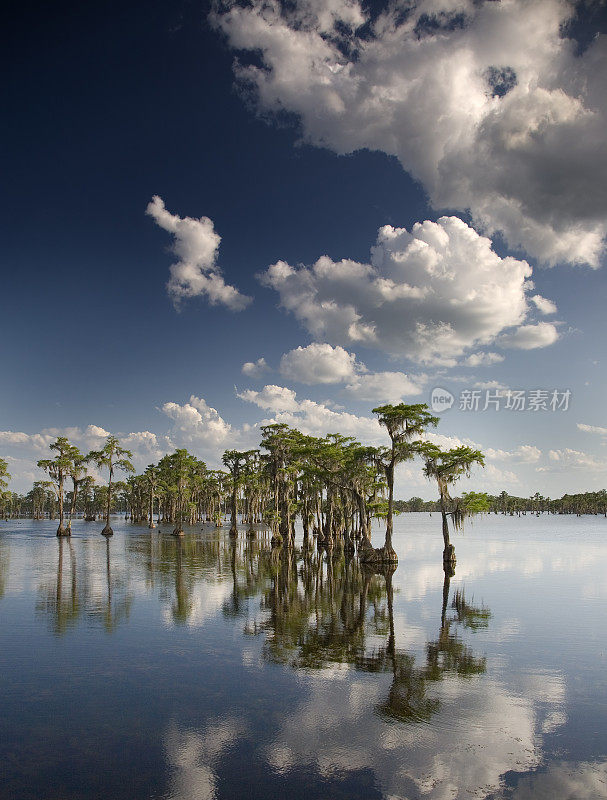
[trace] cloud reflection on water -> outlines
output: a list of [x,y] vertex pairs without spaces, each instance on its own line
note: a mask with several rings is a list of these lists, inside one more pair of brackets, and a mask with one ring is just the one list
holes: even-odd
[[[554,761],[552,735],[565,732],[573,714],[571,674],[558,664],[576,635],[583,641],[583,617],[574,613],[578,603],[583,608],[585,587],[597,586],[606,548],[600,540],[571,537],[558,543],[558,554],[540,537],[522,541],[466,535],[457,542],[458,564],[441,613],[440,539],[427,517],[418,532],[414,516],[399,519],[396,540],[402,562],[393,577],[393,596],[384,576],[367,577],[357,563],[313,553],[306,559],[272,553],[263,541],[231,543],[225,534],[192,532],[181,542],[157,532],[125,527],[110,543],[91,535],[65,540],[3,536],[0,540],[5,594],[0,603],[34,585],[38,612],[53,622],[55,632],[75,636],[79,625],[103,620],[108,632],[134,624],[130,611],[141,603],[149,625],[161,626],[166,639],[183,625],[182,648],[200,646],[199,634],[209,624],[234,643],[237,662],[224,665],[265,686],[279,670],[285,685],[293,686],[286,710],[268,727],[268,708],[247,707],[247,714],[235,714],[228,696],[217,695],[212,715],[187,724],[177,716],[162,735],[170,774],[170,800],[213,800],[221,795],[217,777],[232,748],[247,742],[267,775],[279,776],[285,787],[301,779],[302,771],[325,782],[371,773],[384,797],[441,800],[486,796],[562,800],[606,797],[605,763]],[[562,613],[571,613],[577,628],[557,628]],[[540,641],[531,638],[532,625],[551,625]],[[569,591],[567,604],[557,609],[554,602],[564,585]],[[545,606],[545,612],[524,597],[528,587]],[[596,644],[596,637],[584,641],[588,661]],[[475,591],[493,607],[489,610],[471,596]],[[480,519],[474,532],[484,530]]]

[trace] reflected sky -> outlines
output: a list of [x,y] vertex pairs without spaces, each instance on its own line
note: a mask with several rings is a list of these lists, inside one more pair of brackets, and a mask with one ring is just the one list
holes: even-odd
[[369,798],[557,798],[607,798],[607,695],[603,568],[607,551],[605,519],[568,517],[478,518],[456,540],[458,560],[454,575],[444,575],[441,562],[442,542],[438,515],[399,516],[394,537],[400,563],[395,573],[375,574],[341,552],[271,550],[266,531],[231,542],[226,532],[208,527],[189,530],[183,539],[116,520],[113,539],[102,538],[94,525],[76,522],[71,540],[56,539],[53,523],[22,521],[0,523],[0,667],[2,671],[0,753],[6,777],[0,786],[1,798],[162,798],[180,800],[242,797]]

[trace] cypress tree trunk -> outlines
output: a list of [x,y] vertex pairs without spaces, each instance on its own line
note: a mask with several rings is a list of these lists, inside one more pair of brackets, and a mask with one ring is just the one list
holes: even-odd
[[153,529],[156,527],[154,523],[153,517],[154,509],[154,495],[153,491],[150,492],[149,511],[149,521],[148,528]]
[[440,490],[440,501],[442,521],[442,531],[444,543],[443,558],[443,564],[454,564],[456,560],[454,546],[450,543],[450,539],[447,512],[445,502],[444,489],[441,485]]
[[393,524],[393,498],[394,476],[394,457],[393,457],[388,468],[386,470],[386,474],[388,481],[388,505],[385,540],[384,547],[385,556],[389,557],[395,554],[392,544]]
[[233,478],[233,486],[231,500],[231,524],[229,534],[232,537],[237,537],[238,533],[237,526],[237,477],[235,472]]
[[359,544],[359,554],[363,554],[365,552],[374,551],[370,540],[366,508],[363,495],[358,491],[355,496],[358,504],[359,514],[359,518],[361,533],[361,541]]
[[64,513],[63,476],[61,473],[59,476],[59,525],[56,534],[58,536],[69,536],[72,532],[64,527]]
[[109,471],[108,491],[107,495],[106,510],[105,520],[106,524],[101,533],[105,536],[113,536],[113,531],[109,523],[110,518],[111,496],[111,492],[113,473],[113,469],[110,460]]

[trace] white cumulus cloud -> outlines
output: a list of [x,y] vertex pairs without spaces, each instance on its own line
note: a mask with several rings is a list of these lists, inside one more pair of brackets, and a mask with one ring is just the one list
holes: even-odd
[[177,305],[183,299],[204,295],[212,305],[222,304],[233,311],[240,311],[250,304],[252,298],[242,294],[233,286],[226,284],[220,269],[217,265],[217,255],[221,237],[215,232],[213,223],[207,216],[196,219],[188,217],[182,218],[166,210],[163,200],[155,195],[145,211],[159,226],[174,235],[173,251],[179,260],[170,266],[170,277],[167,287],[170,296]]
[[[489,239],[480,235],[458,217],[442,217],[436,222],[416,223],[410,231],[388,225],[380,229],[376,245],[372,248],[370,264],[344,259],[336,263],[327,256],[320,257],[312,266],[294,267],[283,261],[273,264],[260,276],[262,283],[276,290],[282,306],[294,314],[314,338],[342,347],[359,344],[411,358],[419,362],[452,365],[469,349],[494,343],[503,332],[515,329],[500,340],[501,345],[527,348],[545,346],[555,341],[558,335],[554,325],[544,322],[530,325],[528,318],[533,309],[526,296],[533,286],[530,280],[532,269],[526,261],[497,255]],[[485,360],[499,360],[499,356],[485,355]]]
[[170,439],[179,446],[209,449],[214,450],[224,445],[232,433],[232,427],[219,414],[216,409],[209,406],[204,399],[192,395],[187,403],[181,405],[175,402],[167,402],[162,407],[162,411],[173,421],[173,426],[170,432]]
[[42,433],[28,434],[23,431],[0,431],[0,444],[4,447],[19,447],[23,446],[29,449],[42,451],[46,451],[49,445],[56,437],[47,433]]
[[577,423],[577,428],[582,431],[587,433],[596,434],[603,437],[607,437],[607,427],[598,426],[594,426],[582,423]]
[[313,343],[305,347],[299,347],[283,355],[280,364],[280,372],[286,378],[310,385],[346,383],[345,390],[358,400],[373,402],[399,402],[407,395],[419,395],[428,376],[423,375],[411,376],[399,371],[370,372],[362,362],[358,361],[355,354],[349,352],[339,345],[334,347],[326,343]]
[[253,403],[264,410],[277,411],[295,411],[299,409],[299,404],[296,400],[296,392],[288,388],[275,385],[267,385],[260,391],[248,389],[236,395],[245,401]]
[[607,470],[607,461],[599,459],[592,455],[584,452],[569,448],[563,448],[565,449],[549,450],[549,458],[551,462],[551,466],[545,469],[540,469],[540,471],[582,470],[589,472],[602,472]]
[[501,347],[507,348],[528,350],[540,348],[548,346],[554,343],[558,338],[558,330],[554,324],[545,322],[541,322],[532,324],[523,325],[511,332],[506,333],[499,337],[498,342]]
[[598,266],[607,227],[607,139],[607,37],[598,34],[580,56],[576,43],[562,33],[577,11],[573,0],[511,0],[499,3],[470,0],[421,0],[391,4],[373,18],[368,6],[354,0],[299,0],[286,6],[275,0],[252,0],[246,4],[226,3],[223,12],[211,14],[211,21],[226,34],[233,49],[255,54],[245,63],[235,60],[236,80],[266,114],[289,112],[298,116],[304,141],[344,154],[367,148],[397,157],[405,170],[423,185],[434,208],[470,210],[475,225],[490,235],[500,230],[511,247],[519,247],[545,263],[570,262]]
[[256,378],[271,370],[264,357],[261,357],[254,362],[245,362],[242,366],[241,370],[244,375],[251,378]]
[[511,451],[489,448],[484,451],[487,459],[493,461],[510,461],[526,463],[535,463],[540,460],[542,453],[540,449],[533,445],[521,445]]
[[490,366],[504,361],[504,356],[494,352],[480,352],[472,354],[466,358],[464,363],[468,366],[473,367],[486,366]]
[[330,408],[324,403],[319,403],[308,399],[298,400],[296,392],[288,388],[275,385],[267,385],[261,391],[247,390],[237,394],[240,398],[274,414],[273,418],[262,420],[261,424],[282,423],[298,429],[305,434],[315,436],[324,436],[330,433],[340,433],[347,436],[352,436],[365,443],[386,444],[386,435],[375,418],[359,416],[345,411],[337,411]]
[[421,394],[427,376],[409,376],[402,372],[394,372],[386,371],[359,375],[350,383],[346,386],[346,390],[358,400],[382,403],[398,403],[408,396]]
[[539,295],[534,295],[531,299],[532,301],[540,312],[545,315],[556,313],[557,309],[556,304],[552,301]]
[[329,384],[340,383],[354,378],[358,370],[355,355],[347,351],[341,346],[333,347],[329,344],[313,343],[305,347],[299,347],[283,355],[280,364],[280,372],[285,377],[306,384]]

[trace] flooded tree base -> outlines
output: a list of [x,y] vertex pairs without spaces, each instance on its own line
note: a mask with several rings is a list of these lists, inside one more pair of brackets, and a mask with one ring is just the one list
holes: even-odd
[[448,564],[455,565],[456,561],[455,549],[453,545],[449,544],[445,548],[443,552],[443,563],[444,565]]
[[361,563],[373,565],[381,565],[385,564],[396,565],[398,564],[398,557],[393,548],[370,548],[366,547],[359,554],[359,556]]

